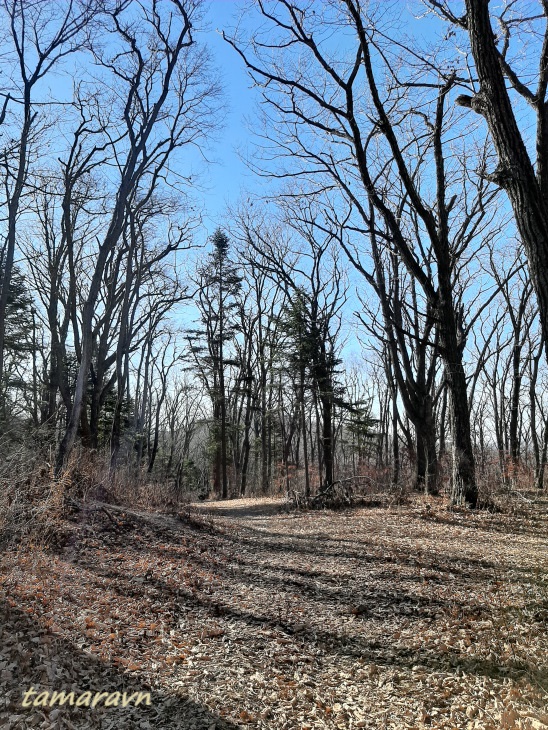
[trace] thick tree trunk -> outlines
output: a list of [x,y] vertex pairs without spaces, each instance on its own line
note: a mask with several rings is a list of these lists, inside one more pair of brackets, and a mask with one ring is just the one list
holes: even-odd
[[544,423],[544,436],[538,466],[536,470],[535,487],[541,491],[544,489],[544,483],[545,469],[548,459],[548,419],[546,419]]
[[324,476],[324,487],[328,487],[332,485],[334,480],[333,437],[332,420],[332,399],[329,390],[320,394],[322,410],[322,437]]
[[65,467],[75,442],[86,394],[87,379],[91,362],[93,345],[92,330],[92,321],[94,305],[94,297],[92,301],[88,300],[84,307],[83,329],[86,333],[82,338],[82,357],[78,372],[72,407],[65,433],[58,450],[56,459],[55,472],[57,477],[61,474],[61,470]]
[[90,401],[90,415],[89,424],[90,430],[89,437],[85,444],[85,446],[95,449],[98,447],[99,433],[99,425],[101,406],[101,394],[103,373],[99,375],[101,381],[97,378],[93,385]]
[[539,127],[537,135],[537,161],[538,175],[536,175],[517,122],[508,93],[489,14],[489,4],[484,0],[466,0],[467,26],[481,91],[474,98],[460,97],[458,102],[473,109],[485,117],[500,163],[490,178],[506,191],[512,206],[518,230],[526,251],[532,280],[537,297],[544,340],[548,339],[548,152],[545,130],[546,103],[543,97],[535,101],[539,118]]
[[400,452],[399,445],[398,422],[397,391],[396,389],[392,389],[392,414],[391,418],[392,424],[392,451],[393,459],[392,482],[393,487],[397,487],[400,480]]
[[474,507],[477,503],[478,495],[475,473],[475,462],[473,449],[466,377],[462,360],[462,350],[458,341],[456,315],[452,300],[450,278],[441,269],[439,273],[440,285],[440,305],[439,309],[440,325],[440,349],[444,363],[445,377],[450,398],[450,406],[453,459],[452,501],[456,503],[465,502]]
[[241,471],[240,494],[243,497],[246,493],[248,473],[249,463],[250,450],[251,448],[249,436],[249,430],[244,437],[243,452],[242,464]]
[[416,465],[415,488],[418,491],[423,491],[428,495],[437,495],[439,492],[439,463],[436,448],[436,432],[430,397],[430,399],[425,399],[425,405],[430,404],[430,413],[426,407],[421,419],[415,423],[416,439]]
[[446,365],[446,375],[448,379],[451,399],[451,413],[453,460],[452,502],[459,503],[464,501],[472,506],[476,506],[478,494],[475,476],[475,464],[470,429],[470,420],[468,407],[465,375],[461,363],[455,363],[453,372],[451,372],[451,365]]
[[512,370],[513,374],[512,381],[509,433],[509,450],[513,476],[514,478],[519,456],[519,440],[518,435],[519,415],[519,402],[521,390],[521,355],[522,349],[521,345],[516,343],[513,349],[512,360]]
[[442,403],[439,420],[439,446],[438,459],[441,461],[446,452],[446,428],[447,406],[448,395],[447,394],[447,388],[443,387]]

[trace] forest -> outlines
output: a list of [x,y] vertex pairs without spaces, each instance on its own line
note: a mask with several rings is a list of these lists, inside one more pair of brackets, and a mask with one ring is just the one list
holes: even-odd
[[[0,511],[0,687],[0,725],[11,728],[424,728],[538,730],[547,727],[548,518],[548,2],[544,0],[234,0],[0,0]],[[73,709],[21,698],[30,685],[51,690],[135,691],[153,687],[154,707]],[[206,182],[236,134],[223,186]]]
[[[528,220],[540,210],[544,179],[544,75],[525,86],[533,59],[523,56],[529,26],[541,49],[541,18],[524,18],[512,7],[500,14],[504,60],[492,118],[477,107],[486,92],[474,90],[473,56],[456,59],[457,41],[423,51],[387,36],[383,7],[337,6],[257,5],[257,20],[227,38],[261,92],[251,169],[273,179],[267,196],[242,195],[208,237],[185,162],[187,147],[206,147],[220,126],[224,99],[214,60],[199,37],[200,5],[71,3],[69,8],[14,2],[4,7],[6,69],[2,95],[3,183],[0,337],[1,414],[4,461],[10,480],[26,443],[37,460],[45,447],[56,478],[90,455],[105,482],[140,482],[172,489],[174,501],[188,493],[226,497],[286,490],[309,499],[338,485],[408,486],[433,495],[445,489],[454,503],[489,503],[486,485],[527,483],[543,490],[548,441],[543,316],[545,291],[544,220]],[[464,26],[447,6],[426,3],[424,9],[455,34]],[[532,175],[529,186],[515,190],[500,178],[506,165]],[[498,129],[501,119],[514,121],[514,130]]]

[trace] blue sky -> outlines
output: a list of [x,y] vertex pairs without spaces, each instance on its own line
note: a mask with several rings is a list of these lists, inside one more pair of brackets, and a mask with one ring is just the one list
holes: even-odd
[[[209,150],[207,159],[211,164],[204,165],[201,157],[197,161],[201,174],[199,179],[205,190],[196,196],[203,206],[205,227],[209,235],[222,221],[227,204],[236,203],[244,191],[256,193],[260,189],[268,186],[268,182],[250,173],[237,151],[244,150],[252,140],[253,117],[257,98],[241,58],[222,38],[221,31],[231,29],[237,22],[240,13],[245,4],[242,0],[211,0],[206,20],[207,30],[200,39],[206,42],[211,51],[214,66],[219,70],[226,99],[227,112],[223,121],[223,128]],[[396,24],[405,18],[405,27],[408,32],[412,30],[414,37],[426,40],[431,39],[441,28],[432,18],[422,17],[414,21],[413,17],[425,9],[414,0],[397,0],[393,2],[383,1],[390,16]]]
[[[223,226],[227,205],[237,203],[245,192],[257,194],[261,190],[268,190],[268,180],[258,177],[249,171],[238,152],[253,143],[253,121],[258,94],[252,87],[252,82],[245,70],[243,61],[230,45],[223,40],[221,30],[229,31],[237,22],[244,4],[244,0],[211,0],[206,21],[208,28],[201,38],[210,48],[213,64],[220,71],[227,108],[227,112],[217,139],[210,147],[207,159],[214,164],[203,165],[200,161],[201,174],[200,181],[205,190],[195,191],[199,206],[203,211],[204,230],[200,243],[219,226]],[[398,0],[394,1],[381,0],[386,3],[385,9],[396,24],[406,21],[405,30],[412,33],[416,38],[431,39],[440,27],[430,18],[412,19],[411,5],[417,14],[420,7],[416,0]],[[352,311],[360,306],[354,294],[355,285],[364,290],[363,279],[356,275],[351,265],[342,258],[341,265],[346,267],[350,277],[349,299],[345,309],[342,337],[346,342],[344,356],[357,357],[362,348],[356,336],[356,322]],[[200,249],[197,257],[204,255]]]
[[202,179],[208,190],[201,197],[204,209],[204,224],[210,233],[220,224],[227,203],[235,203],[244,189],[256,188],[259,182],[248,170],[236,151],[245,148],[249,135],[246,119],[250,119],[253,114],[255,96],[251,87],[251,82],[238,55],[222,38],[221,31],[229,28],[235,23],[242,3],[237,0],[213,0],[210,5],[208,16],[210,29],[207,35],[207,45],[210,47],[215,66],[220,70],[227,108],[222,130],[218,135],[218,141],[211,146],[214,163],[205,169]]

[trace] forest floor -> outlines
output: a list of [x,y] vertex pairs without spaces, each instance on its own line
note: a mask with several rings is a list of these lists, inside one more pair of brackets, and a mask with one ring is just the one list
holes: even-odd
[[[288,512],[278,500],[242,500],[194,505],[177,516],[96,504],[75,512],[65,527],[64,543],[55,550],[31,546],[9,550],[0,557],[0,727],[12,730],[27,728],[144,730],[256,728],[298,730],[321,728],[437,728],[501,730],[537,730],[548,727],[548,503],[540,501],[513,513],[497,514],[450,511],[440,502],[419,500],[404,506],[364,507],[338,512]],[[125,707],[44,706],[50,691],[108,693],[150,691],[151,704]],[[38,706],[22,707],[24,692],[33,687]]]

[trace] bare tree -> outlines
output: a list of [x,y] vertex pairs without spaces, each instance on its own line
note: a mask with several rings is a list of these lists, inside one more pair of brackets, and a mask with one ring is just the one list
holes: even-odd
[[141,209],[147,205],[167,173],[168,161],[177,148],[203,139],[212,126],[207,116],[213,112],[218,89],[208,76],[207,59],[196,50],[192,30],[193,18],[198,12],[197,6],[183,0],[171,0],[169,12],[160,13],[155,1],[151,7],[140,6],[141,15],[139,24],[119,6],[109,14],[106,27],[119,49],[107,56],[105,51],[96,51],[96,60],[113,75],[126,97],[121,111],[120,130],[111,151],[117,164],[119,179],[107,228],[94,260],[86,297],[82,310],[81,355],[69,423],[57,454],[56,469],[58,474],[68,459],[76,437],[85,396],[85,388],[91,363],[94,343],[94,316],[107,265],[122,237],[130,208]]
[[380,303],[382,328],[378,326],[375,314],[367,312],[367,303],[362,299],[364,310],[358,313],[359,319],[369,332],[383,343],[381,351],[386,370],[388,387],[393,387],[392,400],[393,405],[392,422],[393,437],[394,479],[396,484],[399,464],[397,396],[399,392],[406,413],[415,430],[415,488],[436,495],[439,490],[439,467],[436,444],[437,436],[435,413],[435,402],[441,391],[435,387],[439,361],[437,325],[433,310],[428,301],[422,301],[418,295],[416,280],[401,271],[399,258],[392,252],[383,256],[375,235],[372,235],[372,248],[374,267],[374,277],[369,277]]
[[43,145],[48,121],[34,98],[36,88],[45,77],[60,65],[63,59],[80,48],[92,18],[101,13],[104,3],[93,0],[81,3],[71,0],[63,5],[53,4],[45,0],[29,3],[19,0],[3,0],[0,10],[6,23],[5,41],[10,47],[3,71],[10,80],[2,86],[11,90],[1,94],[4,98],[0,115],[0,123],[7,127],[12,138],[1,152],[0,165],[3,170],[3,186],[6,202],[6,232],[0,248],[1,277],[0,284],[0,383],[3,379],[6,309],[9,297],[16,248],[17,228],[23,197],[28,183],[30,159],[37,154],[38,137]]
[[[386,228],[381,232],[422,288],[439,323],[439,349],[445,365],[445,376],[451,396],[455,497],[475,505],[477,496],[465,374],[462,362],[462,323],[456,307],[453,286],[457,258],[475,239],[485,215],[486,181],[476,183],[483,193],[469,211],[467,199],[458,204],[454,169],[448,163],[444,149],[446,102],[456,83],[455,74],[444,75],[425,60],[420,64],[421,78],[416,74],[407,83],[400,82],[385,33],[378,32],[359,0],[347,0],[339,5],[325,4],[319,13],[315,6],[283,0],[268,2],[257,2],[264,23],[260,33],[254,35],[250,43],[234,38],[226,38],[242,57],[252,77],[262,86],[271,128],[282,133],[276,138],[278,153],[291,158],[291,168],[279,167],[277,175],[311,180],[305,190],[324,197],[333,185],[353,208],[366,235],[373,229],[368,206],[363,204],[364,194]],[[420,245],[410,246],[408,231],[415,224],[420,241],[427,239],[435,257],[435,273]],[[348,48],[343,58],[337,56],[325,30],[339,28]],[[384,93],[377,80],[381,67],[391,80]],[[416,111],[413,91],[422,94],[420,110]],[[274,132],[266,130],[265,135],[271,139]],[[429,175],[419,173],[428,166]]]
[[[536,11],[517,3],[506,3],[498,8],[483,0],[466,0],[466,13],[460,17],[445,0],[425,0],[431,9],[454,26],[467,34],[474,64],[470,74],[478,78],[470,85],[472,93],[458,96],[456,103],[471,109],[484,118],[498,156],[498,166],[492,172],[483,174],[506,192],[510,201],[519,233],[526,251],[532,281],[537,297],[544,340],[548,340],[548,100],[548,2],[539,0]],[[536,120],[535,157],[528,151],[528,125],[517,112],[517,103],[525,99]],[[527,31],[527,40],[525,44],[520,40],[520,29]],[[499,32],[493,31],[493,20],[498,24]]]
[[[232,215],[235,221],[233,234],[238,243],[238,262],[246,275],[242,283],[245,299],[245,306],[241,308],[241,333],[243,337],[242,350],[248,357],[240,358],[240,362],[248,362],[244,377],[251,388],[250,412],[246,417],[252,416],[252,425],[256,442],[260,444],[255,449],[255,477],[261,492],[266,495],[272,482],[272,468],[273,456],[272,439],[274,427],[274,398],[276,387],[278,361],[283,342],[281,314],[287,302],[287,295],[277,280],[273,280],[261,264],[262,257],[250,246],[246,231],[249,210],[248,201],[246,210]],[[287,469],[290,450],[296,428],[294,413],[290,414],[286,424],[285,414],[281,412],[279,424],[281,431],[283,459]],[[260,476],[258,465],[260,461]]]
[[346,287],[336,254],[333,247],[334,239],[329,234],[318,239],[312,226],[292,220],[297,236],[294,241],[287,241],[289,248],[284,247],[283,239],[249,217],[240,222],[250,249],[255,252],[254,265],[260,268],[285,291],[287,301],[285,308],[285,329],[293,354],[287,358],[299,377],[299,396],[305,465],[305,499],[310,498],[310,485],[308,480],[305,411],[305,388],[310,387],[314,402],[318,404],[321,426],[321,448],[318,452],[320,472],[324,474],[321,487],[327,490],[333,486],[334,476],[333,413],[336,401],[335,388],[335,371],[337,363],[337,339],[340,328],[340,312],[346,301]]
[[242,279],[234,262],[230,256],[230,242],[227,236],[221,229],[217,229],[211,239],[213,247],[206,264],[199,269],[197,304],[202,328],[193,331],[187,336],[190,352],[200,377],[210,396],[213,409],[213,426],[212,433],[215,451],[213,480],[214,488],[225,500],[228,496],[228,368],[239,364],[234,355],[234,339],[239,327],[237,311],[242,307],[239,298]]

